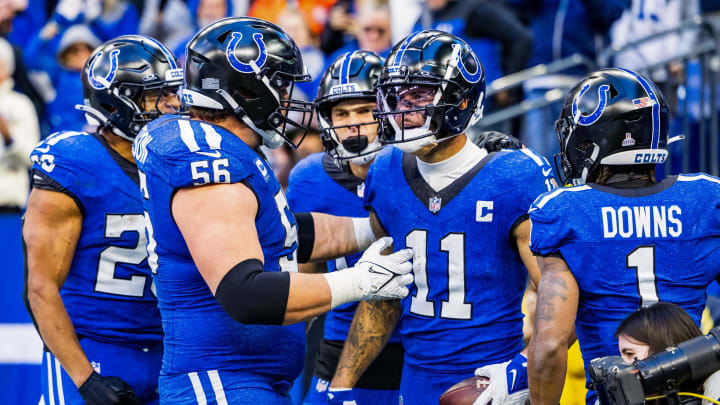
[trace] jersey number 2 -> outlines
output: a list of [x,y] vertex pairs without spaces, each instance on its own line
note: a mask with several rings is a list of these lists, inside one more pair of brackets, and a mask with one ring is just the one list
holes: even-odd
[[[447,253],[447,280],[448,299],[441,302],[440,318],[449,319],[469,320],[472,316],[472,304],[465,302],[466,293],[465,278],[465,235],[461,233],[449,233],[440,240],[440,250]],[[413,265],[414,281],[418,291],[411,298],[410,312],[418,315],[435,318],[435,302],[428,300],[429,288],[427,270],[427,230],[415,229],[406,236],[406,246],[414,249]]]
[[636,269],[638,292],[641,298],[641,305],[644,307],[651,305],[659,301],[657,290],[654,265],[655,261],[654,246],[639,246],[627,255],[626,260],[626,267]]
[[[126,263],[136,265],[140,264],[147,256],[144,216],[139,214],[116,215],[110,214],[106,216],[105,233],[105,238],[120,238],[124,232],[138,232],[138,241],[134,248],[129,248],[114,246],[109,246],[102,251],[99,257],[97,277],[95,285],[96,291],[115,295],[137,297],[143,297],[147,276],[134,274],[129,278],[115,278],[115,271],[118,263]],[[154,283],[152,287],[154,294]]]

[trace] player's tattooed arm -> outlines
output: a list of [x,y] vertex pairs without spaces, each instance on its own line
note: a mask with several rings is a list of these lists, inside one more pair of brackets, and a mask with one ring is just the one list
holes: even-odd
[[513,234],[521,259],[528,271],[530,278],[535,287],[537,286],[540,278],[540,268],[533,254],[530,249],[530,243],[531,227],[530,220],[527,219],[516,225],[513,230]]
[[402,311],[399,299],[390,301],[363,301],[358,306],[336,369],[335,375],[331,383],[332,388],[352,388],[382,350],[394,330]]
[[368,247],[373,241],[386,235],[375,214],[371,212],[369,220],[365,219],[335,216],[321,213],[313,212],[312,216],[314,225],[314,241],[310,261],[323,261],[356,253]]
[[82,215],[79,208],[71,197],[59,192],[37,189],[33,189],[29,198],[22,231],[27,253],[26,261],[28,270],[27,281],[27,300],[44,342],[66,370],[76,386],[80,387],[91,374],[93,370],[80,344],[59,292],[68,274],[82,227]]
[[567,363],[567,349],[574,339],[574,323],[577,311],[579,292],[578,285],[567,264],[561,257],[548,257],[537,258],[543,275],[538,286],[534,331],[529,347],[528,370],[531,403],[535,405],[542,404],[555,405],[559,403],[566,373]]

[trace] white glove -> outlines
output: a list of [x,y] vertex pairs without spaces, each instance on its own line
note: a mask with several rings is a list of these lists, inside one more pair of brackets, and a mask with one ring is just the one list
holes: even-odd
[[385,256],[380,253],[391,246],[393,241],[391,237],[383,237],[369,246],[354,267],[361,278],[360,288],[362,292],[361,300],[376,300],[397,299],[406,297],[409,292],[407,285],[413,282],[412,265],[409,261],[413,256],[413,249],[403,249]]
[[412,249],[403,249],[388,255],[382,255],[381,252],[392,245],[392,237],[383,237],[368,247],[354,267],[325,274],[325,276],[332,293],[331,307],[333,308],[346,303],[361,300],[377,300],[400,299],[406,297],[409,292],[407,285],[413,282],[413,277],[411,273],[412,265],[409,261],[413,256]]
[[526,388],[511,394],[505,399],[502,405],[525,405],[529,398],[529,390],[530,389]]
[[476,400],[473,405],[487,405],[492,401],[492,405],[505,405],[516,404],[524,401],[528,394],[527,360],[525,356],[521,354],[517,354],[514,358],[506,362],[489,365],[476,369],[475,375],[489,378],[489,385],[485,390]]

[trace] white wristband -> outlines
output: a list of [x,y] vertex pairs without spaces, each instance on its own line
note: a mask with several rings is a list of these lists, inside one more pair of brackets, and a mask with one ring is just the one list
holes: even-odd
[[352,218],[355,236],[359,251],[363,251],[375,241],[376,239],[371,226],[369,218]]
[[360,300],[363,295],[361,288],[359,288],[354,267],[323,274],[331,290],[331,310],[343,304]]

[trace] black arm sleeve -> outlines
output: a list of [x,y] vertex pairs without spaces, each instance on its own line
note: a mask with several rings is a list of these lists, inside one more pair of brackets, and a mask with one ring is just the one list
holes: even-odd
[[264,271],[262,263],[259,259],[249,259],[235,265],[223,278],[219,284],[215,293],[215,297],[227,314],[237,321],[246,324],[283,325],[289,293],[290,277],[289,272],[278,272]]
[[502,42],[502,54],[501,67],[505,75],[524,69],[527,65],[532,50],[533,38],[531,31],[522,25],[521,21],[506,7],[493,1],[477,1],[472,13],[467,20],[465,34],[471,37],[484,37]]
[[307,263],[310,259],[313,249],[315,236],[314,229],[314,221],[311,213],[296,213],[294,215],[297,223],[298,237],[297,259],[299,263]]

